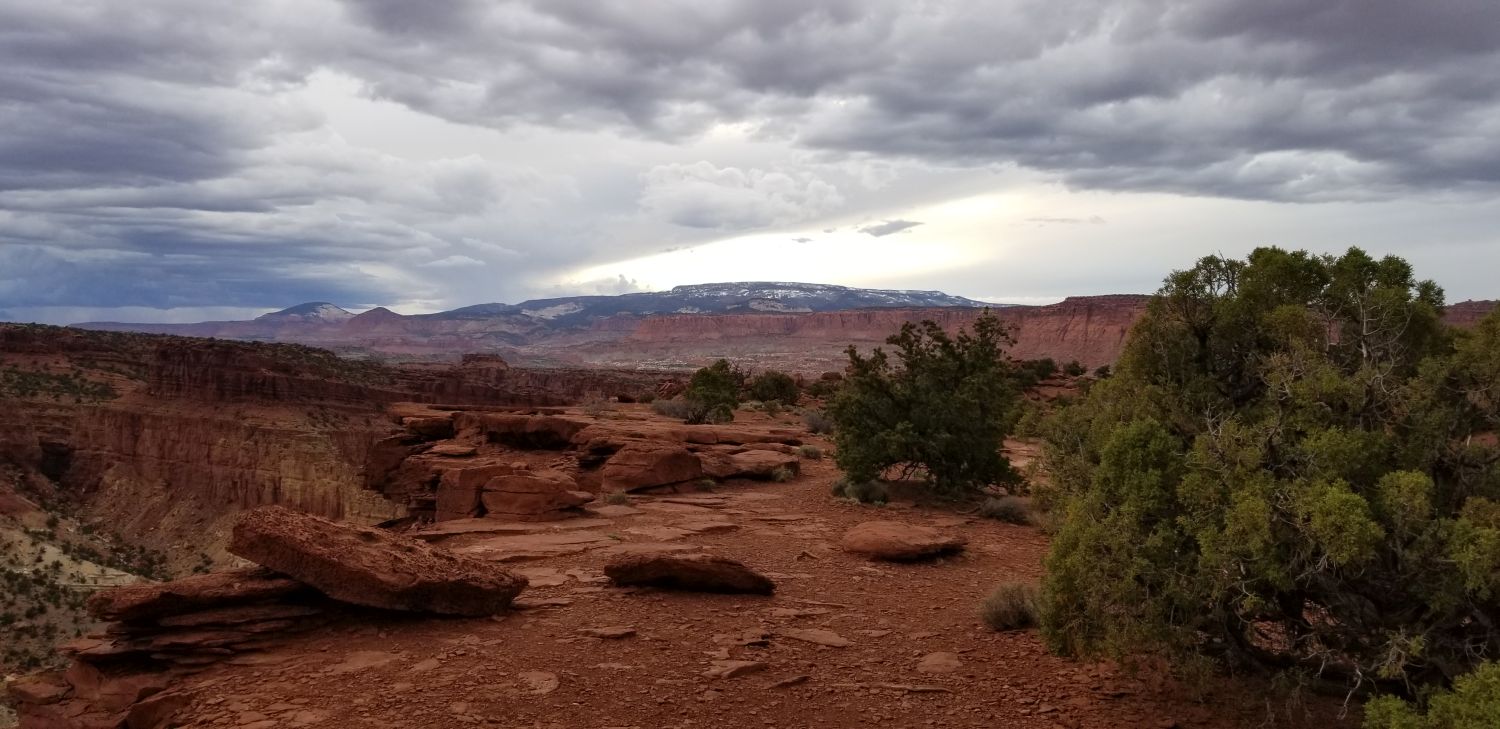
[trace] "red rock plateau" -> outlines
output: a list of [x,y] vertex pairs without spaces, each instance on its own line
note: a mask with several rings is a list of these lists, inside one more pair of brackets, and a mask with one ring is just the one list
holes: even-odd
[[[1257,679],[1204,679],[1185,686],[1148,662],[1132,671],[1110,663],[1077,662],[1047,654],[1034,630],[996,632],[984,626],[976,607],[997,581],[1038,579],[1047,540],[1042,532],[900,498],[876,508],[833,498],[829,486],[840,476],[830,461],[793,444],[830,447],[787,414],[744,413],[727,426],[688,426],[664,420],[642,405],[622,405],[589,415],[573,408],[500,412],[401,402],[386,413],[402,425],[387,443],[391,467],[374,485],[412,512],[386,532],[337,524],[272,506],[242,517],[232,549],[286,575],[251,568],[103,592],[89,604],[110,627],[66,646],[70,666],[13,682],[8,691],[25,727],[445,727],[461,725],[524,727],[1002,726],[1087,729],[1146,726],[1227,728],[1263,725],[1269,687]],[[1277,718],[1288,726],[1357,727],[1357,710],[1340,719],[1341,701],[1309,698]],[[494,615],[440,618],[426,614],[477,587],[500,594]],[[873,561],[847,544],[856,541],[882,547],[899,542],[904,561]],[[575,492],[610,496],[586,501],[529,499]],[[348,604],[348,599],[397,608],[385,612]]]
[[[751,306],[724,313],[606,313],[546,319],[515,312],[471,313],[467,310],[409,317],[379,308],[352,317],[324,320],[266,316],[253,321],[163,325],[95,323],[83,326],[248,340],[294,342],[342,351],[402,359],[451,359],[468,352],[495,351],[511,361],[535,365],[556,364],[593,367],[682,369],[726,357],[755,365],[811,374],[837,368],[845,361],[843,350],[851,344],[865,349],[879,345],[905,323],[932,319],[951,331],[971,323],[984,310],[973,306],[861,308],[818,311],[764,311]],[[1142,295],[1075,296],[1048,306],[1001,306],[991,310],[1014,329],[1013,356],[1020,359],[1051,358],[1060,363],[1076,360],[1090,369],[1116,361],[1130,328],[1143,313],[1150,297]],[[1494,307],[1494,301],[1468,301],[1449,307],[1449,321],[1468,326]]]
[[224,558],[228,519],[242,509],[277,503],[334,519],[373,523],[406,515],[404,507],[371,489],[371,473],[383,473],[386,440],[405,432],[387,412],[394,402],[437,402],[451,408],[526,408],[576,402],[591,394],[628,400],[679,384],[679,377],[669,373],[513,368],[494,356],[465,357],[459,365],[390,367],[340,359],[324,351],[293,345],[270,345],[4,324],[0,329],[0,462],[10,480],[34,484],[33,502],[64,499],[76,504],[84,521],[97,521],[135,544],[169,552],[174,569]]
[[[276,570],[239,570],[108,593],[94,601],[96,618],[118,621],[69,646],[69,670],[12,683],[9,694],[28,727],[167,727],[725,726],[1250,727],[1265,722],[1267,686],[1254,680],[1204,678],[1190,689],[1148,666],[1136,671],[1049,656],[1035,631],[992,632],[978,619],[977,604],[1001,580],[1038,580],[1047,537],[1037,528],[982,520],[902,497],[881,509],[830,497],[838,473],[794,413],[741,412],[731,425],[687,427],[630,401],[681,387],[681,376],[657,371],[513,367],[495,355],[471,355],[451,365],[384,366],[298,345],[235,342],[31,326],[0,326],[0,517],[63,514],[62,532],[88,528],[167,554],[167,573],[244,567],[243,556]],[[581,359],[637,356],[652,351],[711,356],[737,346],[766,360],[823,364],[824,348],[878,341],[913,316],[961,327],[977,309],[888,310],[603,319],[567,346]],[[1113,296],[1002,312],[1019,333],[1015,355],[1111,362],[1145,300]],[[1277,714],[1291,726],[1358,726],[1339,703],[1307,698],[1296,710]],[[493,616],[440,618],[373,607],[471,614],[511,607]],[[243,512],[280,515],[230,537]],[[390,551],[339,559],[364,545],[387,545]],[[445,597],[454,579],[482,591]],[[588,395],[616,400],[606,406],[576,407]],[[698,593],[702,586],[754,594]]]
[[[814,373],[838,367],[844,361],[843,350],[849,345],[873,348],[906,323],[933,319],[951,330],[971,323],[984,309],[972,307],[874,308],[808,312],[750,312],[647,315],[621,314],[597,317],[564,326],[510,315],[485,317],[403,316],[381,308],[340,321],[257,321],[170,325],[89,324],[84,327],[291,342],[395,358],[451,358],[466,352],[495,351],[516,362],[621,368],[684,368],[725,356],[767,367]],[[1049,306],[1008,306],[992,310],[1015,328],[1016,344],[1012,353],[1019,358],[1050,357],[1062,363],[1075,359],[1090,367],[1114,362],[1130,327],[1143,311],[1148,296],[1122,295],[1072,298]]]

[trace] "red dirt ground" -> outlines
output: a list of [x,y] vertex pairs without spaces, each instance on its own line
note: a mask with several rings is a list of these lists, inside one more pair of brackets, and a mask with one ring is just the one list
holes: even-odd
[[[188,726],[269,727],[752,727],[1174,727],[1357,726],[1355,718],[1337,719],[1338,704],[1317,700],[1290,709],[1256,681],[1213,679],[1196,692],[1147,670],[1131,674],[1106,664],[1080,663],[1047,655],[1035,631],[996,633],[986,628],[976,615],[979,602],[998,581],[1038,579],[1047,539],[1038,530],[899,504],[883,508],[855,505],[828,496],[838,472],[826,461],[804,461],[804,476],[785,484],[733,483],[710,493],[682,493],[683,500],[722,496],[725,503],[703,507],[667,502],[671,494],[635,498],[636,515],[538,526],[547,534],[594,534],[604,541],[583,552],[508,563],[531,574],[533,585],[522,596],[530,603],[556,601],[492,619],[417,619],[388,616],[349,618],[274,650],[184,678],[197,697],[179,716]],[[684,536],[664,544],[706,550],[743,561],[778,581],[774,598],[610,589],[599,572],[612,551],[674,535],[651,529],[705,518],[732,521],[738,529]],[[836,548],[843,530],[869,519],[893,519],[957,530],[969,538],[969,550],[959,556],[924,564],[871,563]],[[849,640],[848,647],[827,647],[776,634],[794,628],[824,628]],[[726,679],[703,676],[714,660],[764,661],[765,669]],[[956,654],[960,666],[948,673],[919,672],[921,658],[936,651]],[[499,538],[507,551],[520,549],[513,536],[471,533],[444,543],[461,549]],[[633,637],[601,639],[580,634],[585,629],[619,626],[635,629]]]

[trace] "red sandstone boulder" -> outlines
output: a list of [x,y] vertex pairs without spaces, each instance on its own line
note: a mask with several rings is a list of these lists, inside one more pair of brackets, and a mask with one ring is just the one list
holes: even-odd
[[576,481],[569,475],[553,470],[523,471],[495,476],[485,483],[481,496],[487,516],[539,521],[564,518],[579,513],[577,508],[593,500],[594,496],[589,492],[578,490]]
[[507,475],[516,472],[512,465],[490,463],[476,466],[452,468],[444,471],[437,486],[435,521],[444,521],[471,517],[478,514],[482,503],[482,495],[485,484],[497,476]]
[[771,580],[735,560],[708,554],[677,555],[660,553],[626,554],[615,558],[604,567],[604,574],[615,584],[621,586],[648,586],[682,590],[729,593],[772,594],[776,586]]
[[627,445],[622,448],[605,463],[602,474],[602,485],[605,490],[628,491],[680,483],[700,478],[705,475],[699,458],[681,445],[649,441]]
[[372,528],[342,524],[275,505],[244,512],[234,528],[228,551],[299,580],[340,601],[379,608],[474,616],[487,615],[502,611],[527,584],[526,578],[481,560],[460,556],[417,540]]
[[769,450],[756,449],[737,453],[709,452],[700,455],[703,471],[709,476],[720,479],[741,477],[766,480],[774,477],[778,469],[784,469],[794,476],[800,472],[800,461],[797,456]]
[[227,571],[185,578],[163,583],[143,583],[110,588],[96,592],[87,599],[86,606],[90,613],[103,620],[140,621],[195,612],[203,610],[262,601],[308,591],[306,585],[259,568]]
[[962,550],[967,541],[961,536],[943,534],[935,529],[893,521],[872,521],[859,524],[846,533],[842,541],[842,547],[846,551],[875,559],[894,561],[911,561],[929,558]]

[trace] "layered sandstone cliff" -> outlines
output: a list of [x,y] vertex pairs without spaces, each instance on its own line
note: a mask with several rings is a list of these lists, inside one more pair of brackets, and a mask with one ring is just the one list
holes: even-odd
[[[720,352],[729,357],[741,352],[762,358],[783,359],[794,369],[826,368],[841,362],[845,346],[877,346],[904,324],[931,320],[950,331],[969,326],[988,310],[1010,326],[1016,343],[1010,348],[1011,355],[1023,359],[1050,357],[1060,362],[1076,360],[1090,368],[1115,362],[1131,326],[1143,314],[1150,297],[1130,295],[1071,298],[1054,305],[1032,307],[912,309],[874,309],[813,313],[656,316],[633,321],[635,326],[621,341],[582,347],[617,364],[619,353],[638,351],[649,357],[664,357],[675,353],[687,358]],[[600,324],[611,329],[618,325],[607,320]]]

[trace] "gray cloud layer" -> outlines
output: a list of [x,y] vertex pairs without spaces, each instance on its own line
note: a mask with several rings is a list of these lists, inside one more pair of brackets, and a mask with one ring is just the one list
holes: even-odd
[[[359,305],[410,299],[501,298],[527,291],[527,278],[650,248],[683,231],[741,231],[814,219],[854,203],[857,183],[875,168],[834,179],[818,166],[847,160],[901,160],[921,167],[1026,167],[1076,187],[1298,202],[1491,197],[1500,182],[1500,6],[1490,0],[1328,2],[1324,0],[965,1],[918,3],[889,0],[646,0],[605,5],[591,0],[203,2],[192,0],[46,3],[0,0],[0,306],[278,306],[309,298]],[[595,174],[462,156],[426,159],[388,155],[331,135],[320,112],[295,97],[320,72],[353,79],[362,94],[459,124],[511,131],[546,129],[651,144],[694,144],[726,123],[748,129],[751,140],[786,150],[783,161],[733,165],[717,161],[612,161]]]

